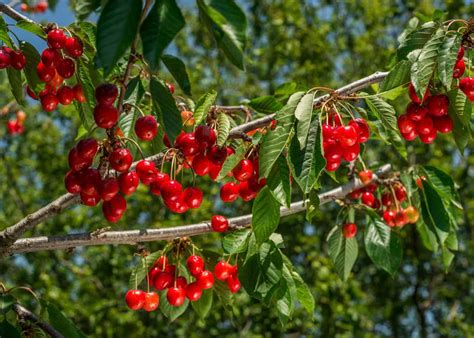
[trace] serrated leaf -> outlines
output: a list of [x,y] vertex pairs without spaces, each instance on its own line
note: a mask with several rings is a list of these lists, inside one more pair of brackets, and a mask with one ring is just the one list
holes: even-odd
[[400,45],[397,51],[397,56],[399,60],[405,59],[409,53],[415,50],[420,49],[424,46],[426,42],[430,39],[438,27],[439,25],[434,22],[428,22],[423,24],[420,28],[414,29],[401,41],[400,40]]
[[251,233],[250,229],[241,229],[226,235],[222,240],[222,246],[224,251],[228,254],[235,254],[245,252],[247,249],[248,240]]
[[308,313],[312,316],[314,311],[315,305],[315,301],[313,296],[308,286],[297,272],[293,271],[292,276],[296,286],[297,296],[298,300]]
[[376,266],[383,269],[392,275],[399,269],[402,261],[402,247],[400,239],[395,232],[391,231],[391,228],[378,219],[374,219],[370,218],[365,234],[365,247],[368,255]]
[[411,62],[407,60],[402,60],[396,64],[384,79],[381,83],[379,89],[379,93],[383,93],[405,85],[410,82],[410,78]]
[[283,108],[283,105],[279,102],[272,96],[262,96],[253,99],[249,101],[246,105],[253,110],[259,113],[266,114],[271,114]]
[[457,56],[458,52],[461,42],[462,35],[456,32],[456,33],[447,33],[439,49],[438,66],[438,75],[441,81],[449,91],[453,78],[453,72],[455,64],[457,60]]
[[304,95],[300,102],[299,102],[295,111],[295,116],[298,122],[297,121],[296,135],[300,145],[300,149],[303,149],[306,145],[306,139],[308,138],[308,134],[310,127],[311,122],[311,118],[313,110],[314,92]]
[[176,80],[180,87],[186,95],[191,95],[191,86],[186,67],[183,61],[177,57],[168,54],[164,54],[161,58],[166,67],[173,77]]
[[98,66],[104,68],[105,75],[109,74],[112,69],[130,46],[136,37],[140,20],[142,9],[142,0],[115,0],[113,1],[108,1],[101,12],[97,25],[97,39],[96,43],[97,55],[97,60]]
[[75,326],[75,324],[68,318],[52,303],[48,302],[46,308],[48,315],[50,324],[58,331],[66,337],[71,338],[82,338],[86,336]]
[[291,189],[290,174],[288,164],[286,158],[281,154],[278,159],[273,166],[271,171],[267,179],[267,185],[270,190],[275,198],[281,205],[285,205],[289,207],[291,200]]
[[193,116],[195,120],[195,125],[199,125],[206,117],[211,108],[215,101],[217,96],[217,92],[213,90],[201,96],[196,103],[196,107]]
[[445,36],[446,32],[444,29],[438,29],[436,32],[425,45],[422,50],[417,59],[413,64],[411,68],[411,81],[419,98],[423,96],[434,74],[438,60],[439,50]]
[[231,63],[240,69],[244,71],[244,54],[246,42],[247,20],[245,14],[235,2],[234,0],[221,1],[219,0],[211,0],[209,6],[202,0],[197,0],[200,16],[213,36],[216,41],[218,46],[224,53]]
[[211,289],[207,290],[203,290],[201,298],[199,300],[191,302],[191,305],[200,318],[202,319],[206,318],[210,311],[212,307],[213,301],[213,291],[214,290]]
[[[179,317],[185,312],[188,307],[189,303],[190,303],[188,299],[186,298],[184,304],[178,307],[172,306],[171,306],[168,301],[166,297],[165,292],[163,292],[162,294],[161,292],[160,303],[159,308],[165,317],[169,319],[171,322],[175,320]],[[207,291],[212,291],[210,290],[204,290]]]
[[0,15],[0,40],[9,47],[12,48],[13,46],[13,44],[9,35],[8,34],[9,31],[5,22],[2,15],[1,17]]
[[217,144],[220,148],[224,145],[227,140],[230,130],[230,120],[229,116],[225,113],[220,112],[222,113],[219,113],[217,119],[218,123]]
[[257,243],[262,243],[269,238],[270,235],[275,231],[278,226],[280,218],[280,205],[273,196],[268,187],[266,185],[258,194],[254,202],[252,210],[252,227]]
[[17,21],[16,26],[17,27],[24,30],[34,34],[44,39],[45,39],[47,35],[46,34],[42,27],[37,23],[32,21],[21,20]]
[[450,230],[450,222],[448,214],[441,198],[437,192],[429,183],[422,180],[423,188],[419,190],[422,213],[423,220],[431,231],[436,235],[437,241],[441,244],[443,244],[447,237]]
[[26,64],[24,69],[24,73],[29,87],[35,94],[38,94],[42,88],[41,87],[41,83],[37,74],[36,67],[40,60],[40,56],[36,48],[29,43],[24,41],[21,42],[20,47],[22,51],[26,58]]
[[319,197],[316,190],[312,189],[309,193],[309,198],[307,202],[306,200],[306,220],[311,223],[313,218],[314,217],[315,217],[319,209],[320,203]]
[[449,102],[449,109],[448,111],[449,115],[453,121],[453,136],[457,146],[462,155],[469,141],[472,137],[472,133],[470,123],[470,119],[472,111],[472,105],[467,99],[467,98],[463,92],[459,90],[453,90],[448,92]]
[[8,67],[7,70],[8,79],[10,86],[11,91],[15,99],[19,105],[25,106],[26,104],[25,100],[24,99],[24,94],[22,80],[21,71],[15,69],[11,67]]
[[175,0],[157,0],[140,28],[140,35],[143,42],[143,53],[148,63],[152,69],[156,69],[158,66],[163,52],[185,25],[184,18]]
[[263,139],[260,150],[259,162],[260,174],[260,178],[267,177],[279,156],[290,139],[291,130],[293,126],[295,117],[294,116],[295,111],[304,94],[302,91],[294,94],[290,97],[286,106],[277,112],[276,115],[277,125],[275,130],[267,132]]
[[[422,170],[425,176],[428,181],[443,197],[448,199],[452,202],[459,202],[459,197],[454,184],[452,177],[440,169],[432,166],[423,166]],[[457,203],[460,208],[462,206],[458,203]]]
[[159,81],[153,78],[150,82],[150,90],[153,102],[155,108],[159,109],[160,118],[164,125],[164,129],[172,145],[180,132],[182,127],[182,122],[180,113],[177,107],[174,99],[168,88]]
[[76,64],[77,69],[76,73],[78,78],[78,82],[81,86],[86,100],[84,103],[79,103],[75,102],[76,107],[78,107],[80,115],[81,121],[86,130],[90,132],[94,126],[94,122],[93,113],[95,101],[95,87],[89,73],[88,68],[83,60],[79,60]]
[[130,276],[129,281],[129,289],[136,289],[139,284],[144,280],[148,273],[149,269],[156,260],[162,255],[162,251],[158,251],[153,253],[152,253],[142,259],[140,259],[136,266],[133,270]]
[[341,279],[345,281],[349,276],[351,270],[357,258],[358,252],[358,246],[357,241],[355,237],[347,239],[343,237],[342,231],[340,227],[336,226],[331,232],[328,238],[328,242],[329,254],[334,264],[336,270]]
[[397,130],[397,121],[395,109],[388,103],[382,99],[377,97],[370,97],[365,99],[367,104],[370,109],[378,118],[382,123],[385,129],[392,129]]

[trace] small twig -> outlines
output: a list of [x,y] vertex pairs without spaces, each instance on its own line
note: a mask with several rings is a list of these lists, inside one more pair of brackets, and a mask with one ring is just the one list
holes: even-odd
[[45,332],[51,337],[56,338],[64,338],[64,336],[54,328],[50,324],[43,321],[37,316],[33,313],[24,307],[16,303],[12,305],[13,311],[17,313],[18,317],[24,320],[30,321],[32,323],[37,326]]

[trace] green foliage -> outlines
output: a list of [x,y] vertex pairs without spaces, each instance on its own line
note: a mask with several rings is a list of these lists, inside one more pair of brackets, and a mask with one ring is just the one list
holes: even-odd
[[355,237],[349,238],[344,237],[340,226],[334,226],[330,232],[327,239],[328,243],[328,253],[332,260],[334,264],[336,270],[338,274],[342,280],[347,280],[358,255],[358,245],[357,241]]
[[186,67],[182,60],[174,56],[166,54],[161,57],[161,59],[167,68],[179,85],[185,94],[191,95],[191,86]]
[[257,196],[254,202],[252,210],[252,227],[257,243],[262,243],[268,239],[271,234],[275,231],[278,226],[280,218],[280,206],[277,200],[273,196],[268,187],[264,187]]
[[174,99],[166,85],[155,79],[150,80],[150,90],[153,102],[155,108],[158,112],[159,118],[163,123],[164,129],[171,143],[173,143],[176,138],[181,130],[181,116]]

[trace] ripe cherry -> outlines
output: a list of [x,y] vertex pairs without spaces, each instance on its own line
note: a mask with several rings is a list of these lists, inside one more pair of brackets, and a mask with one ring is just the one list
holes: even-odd
[[357,131],[358,137],[358,138],[357,142],[362,143],[366,142],[369,138],[370,135],[370,131],[369,127],[367,123],[364,119],[360,118],[356,118],[356,119],[350,121],[348,125],[355,127]]
[[26,64],[26,58],[22,51],[12,51],[10,54],[10,65],[17,70],[20,70],[24,68]]
[[362,203],[370,207],[374,207],[375,200],[375,196],[370,192],[364,192],[361,197]]
[[340,145],[336,144],[332,145],[328,145],[324,147],[324,156],[328,162],[335,162],[340,161],[343,153],[343,150]]
[[402,186],[397,186],[395,189],[395,195],[398,201],[401,202],[405,201],[407,197],[407,193],[404,187]]
[[436,129],[433,128],[430,133],[426,134],[421,134],[419,135],[420,139],[423,143],[428,144],[432,143],[437,137],[437,133]]
[[203,192],[199,189],[195,187],[189,187],[185,189],[184,189],[183,193],[185,202],[188,206],[190,208],[195,208],[193,209],[199,208],[202,202],[203,196]]
[[179,307],[180,306],[185,302],[186,292],[184,288],[178,287],[170,287],[167,292],[166,296],[168,301],[171,306]]
[[201,256],[193,255],[192,255],[187,258],[187,262],[186,262],[188,270],[193,276],[197,276],[203,272],[204,268],[204,261]]
[[138,174],[134,171],[131,171],[127,172],[121,173],[118,179],[120,190],[124,195],[129,195],[135,192],[138,186],[139,182],[139,178]]
[[106,83],[98,86],[95,91],[95,95],[96,99],[99,104],[108,105],[112,105],[116,99],[118,95],[118,90],[117,88],[114,84]]
[[44,82],[48,82],[52,80],[54,77],[56,73],[56,70],[53,68],[46,67],[42,62],[39,62],[36,69],[37,70],[37,74],[40,80]]
[[191,156],[196,155],[199,151],[199,144],[196,139],[194,133],[184,133],[178,137],[176,141],[176,146],[182,151],[185,156]]
[[146,296],[144,291],[134,289],[136,290],[128,290],[126,294],[125,299],[126,302],[128,307],[133,310],[138,310],[142,308],[145,303],[146,299]]
[[416,129],[415,129],[408,133],[403,133],[401,134],[404,139],[408,141],[410,141],[414,140],[418,136],[418,132],[417,133]]
[[159,297],[157,293],[155,292],[147,292],[145,295],[145,302],[143,306],[143,308],[144,310],[149,312],[153,311],[157,309],[159,305]]
[[116,148],[109,156],[109,162],[112,168],[117,171],[120,172],[124,172],[128,170],[132,164],[133,158],[130,152],[127,148]]
[[343,227],[343,234],[346,239],[352,238],[355,237],[355,236],[357,232],[357,227],[355,223],[345,223]]
[[409,223],[414,224],[418,221],[419,217],[419,213],[415,207],[411,206],[410,206],[405,209],[405,210],[407,218]]
[[73,88],[75,98],[78,102],[82,103],[87,101],[85,96],[81,85],[80,84],[76,84]]
[[172,201],[177,201],[181,196],[183,191],[182,186],[178,181],[174,180],[169,180],[162,183],[160,191],[163,198],[164,199],[171,202]]
[[358,135],[356,130],[353,125],[350,125],[346,126],[339,126],[335,131],[335,135],[343,147],[348,147],[352,146],[356,143],[358,139]]
[[241,287],[241,284],[239,280],[236,275],[230,275],[226,280],[226,282],[230,291],[233,293],[235,293],[239,291]]
[[456,79],[461,77],[464,73],[466,67],[465,64],[464,60],[461,58],[462,59],[458,59],[454,67],[453,74],[453,78]]
[[112,106],[99,104],[95,107],[94,112],[94,119],[97,125],[101,128],[107,129],[113,127],[117,121],[118,119],[118,112],[116,108]]
[[433,119],[434,125],[437,131],[441,133],[450,133],[453,129],[453,122],[450,116],[446,115],[447,116],[443,116]]
[[58,29],[54,29],[50,31],[49,31],[47,35],[47,41],[49,46],[56,49],[59,49],[64,47],[66,40],[66,36],[62,30]]
[[360,152],[360,145],[359,143],[355,143],[355,144],[349,147],[346,147],[342,149],[342,156],[345,161],[350,162],[356,159]]
[[221,187],[220,192],[220,198],[221,198],[223,202],[232,202],[236,200],[238,198],[239,194],[239,186],[236,184],[232,182],[228,182]]
[[41,62],[47,67],[55,67],[58,63],[61,58],[60,54],[56,49],[52,48],[47,48],[42,52],[41,57]]
[[330,172],[334,171],[338,169],[341,163],[341,160],[337,161],[330,161],[328,160],[326,164],[325,169],[329,172]]
[[448,97],[445,95],[434,95],[436,96],[431,96],[427,101],[427,103],[428,113],[433,116],[442,116],[447,114],[448,113],[449,101]]
[[168,258],[166,256],[162,255],[155,261],[153,265],[159,267],[161,271],[162,270],[169,264]]
[[234,176],[238,181],[242,182],[246,181],[252,177],[254,170],[252,162],[248,159],[244,159],[239,162],[239,163],[232,171]]
[[426,181],[426,177],[425,176],[421,176],[417,178],[416,183],[419,189],[422,189],[423,188],[423,184],[422,181]]
[[396,214],[395,211],[392,210],[388,210],[383,213],[383,218],[385,222],[388,226],[393,227],[395,226],[395,218]]
[[427,134],[431,133],[434,129],[434,126],[432,118],[428,116],[427,116],[418,122],[417,127],[417,132],[420,134]]
[[91,160],[94,158],[98,151],[99,147],[98,142],[93,138],[85,138],[87,139],[80,140],[77,144],[76,146],[79,156],[84,159]]
[[231,270],[232,266],[227,262],[223,260],[217,263],[214,268],[214,274],[217,279],[223,281],[227,279],[231,274]]
[[215,130],[210,127],[205,125],[201,125],[196,128],[195,133],[196,140],[197,140],[199,144],[201,149],[206,149],[212,146],[216,141],[216,135]]
[[156,135],[157,134],[158,126],[156,119],[152,116],[150,115],[146,115],[148,116],[143,116],[137,119],[134,129],[136,134],[138,138],[145,141],[149,141],[153,139]]
[[140,160],[142,161],[139,161],[136,167],[136,171],[140,179],[143,184],[148,185],[155,180],[157,173],[157,171],[155,165],[152,161],[144,160]]
[[224,216],[218,215],[213,215],[211,219],[211,226],[214,231],[219,232],[223,232],[227,230],[229,226],[229,224],[228,220]]
[[211,168],[211,163],[207,157],[203,154],[197,154],[193,159],[192,163],[192,167],[197,176],[202,176],[208,174]]
[[395,224],[395,226],[400,227],[401,227],[408,223],[408,218],[405,210],[403,209],[402,209],[397,212],[396,212],[394,220]]
[[65,176],[64,183],[65,181],[65,186],[67,191],[72,194],[76,194],[80,193],[81,189],[80,183],[80,179],[79,175],[75,172],[71,170]]
[[248,182],[242,182],[238,185],[239,191],[239,196],[246,202],[250,201],[251,200],[256,197],[257,193],[249,187]]
[[174,197],[168,199],[164,199],[165,206],[172,211],[172,212],[181,214],[186,212],[187,210],[188,212],[189,207],[184,200],[183,194],[182,192],[180,193]]
[[429,96],[430,95],[429,88],[427,88],[424,95],[422,99],[420,99],[416,93],[415,89],[412,83],[411,82],[408,88],[409,96],[412,102],[414,102],[418,104],[420,104],[426,100]]
[[93,162],[89,159],[86,159],[81,156],[80,155],[76,147],[75,147],[70,150],[70,151],[68,155],[68,159],[69,167],[74,171],[79,171],[90,166]]
[[465,50],[463,46],[460,46],[459,51],[458,49],[457,60],[458,60],[463,58],[464,56]]
[[424,107],[416,103],[412,102],[407,106],[406,113],[406,114],[410,120],[417,122],[423,119],[428,112],[427,108]]
[[120,190],[118,181],[116,178],[112,177],[108,177],[101,181],[99,185],[98,189],[100,196],[103,201],[109,201],[118,194],[119,190]]
[[207,270],[204,270],[201,274],[197,276],[196,280],[197,284],[202,288],[200,289],[208,289],[212,287],[214,283],[214,278],[211,272]]
[[392,195],[391,193],[387,192],[382,195],[382,205],[386,207],[387,207],[391,206],[393,202]]
[[83,45],[81,40],[74,37],[70,37],[66,39],[64,47],[66,53],[72,57],[77,58],[81,56],[83,52]]
[[40,100],[43,110],[47,111],[45,112],[50,112],[56,109],[59,103],[59,101],[55,94],[47,94],[42,96],[41,96]]
[[105,218],[110,222],[114,223],[120,220],[125,211],[127,206],[126,201],[123,196],[119,195],[121,194],[117,194],[109,201],[104,201],[102,207]]
[[98,194],[98,191],[101,179],[100,174],[98,170],[94,168],[87,168],[80,172],[81,183],[80,181],[81,187],[81,192],[82,192],[88,195],[93,195]]
[[173,84],[172,83],[168,83],[168,81],[166,84],[171,94],[174,94],[175,90],[175,88]]
[[202,295],[202,289],[198,284],[197,282],[192,282],[186,286],[186,297],[191,301],[196,301],[200,299]]
[[397,124],[400,131],[400,132],[404,134],[409,133],[416,129],[416,125],[411,119],[410,120],[406,114],[402,114],[404,115],[400,115],[397,120]]
[[153,283],[154,287],[158,290],[163,290],[173,285],[174,279],[174,274],[169,272],[164,271],[166,272],[159,272],[154,276]]
[[56,67],[56,70],[58,74],[62,77],[67,79],[73,76],[75,72],[75,64],[73,60],[69,58],[65,58],[61,60],[60,59]]
[[474,77],[464,77],[466,78],[462,78],[459,82],[459,87],[470,100],[471,101],[473,101],[474,93]]
[[5,48],[1,48],[3,49],[0,49],[0,69],[4,69],[10,66],[11,57],[9,51],[5,50]]
[[373,177],[373,173],[371,170],[367,169],[359,172],[359,177],[362,182],[362,183],[367,184],[371,181]]
[[59,102],[64,105],[68,105],[73,102],[74,98],[75,98],[74,91],[71,87],[65,85],[65,86],[60,87],[57,93],[57,97]]
[[150,185],[150,192],[155,195],[157,196],[161,195],[161,190],[160,192],[161,186],[161,184],[166,181],[170,180],[169,175],[165,173],[157,172],[155,179]]
[[99,196],[98,192],[95,191],[92,195],[85,194],[82,190],[80,193],[81,202],[82,201],[84,205],[92,207],[98,204],[100,200],[100,196]]

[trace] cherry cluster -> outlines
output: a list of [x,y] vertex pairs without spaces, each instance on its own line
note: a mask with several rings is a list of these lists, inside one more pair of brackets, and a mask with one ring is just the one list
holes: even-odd
[[45,13],[48,8],[48,2],[43,0],[42,0],[40,1],[39,1],[35,4],[31,6],[30,6],[26,3],[21,3],[20,5],[20,9],[22,12],[35,13]]
[[[76,70],[76,66],[75,61],[71,58],[79,58],[83,52],[83,45],[81,40],[73,36],[68,37],[62,29],[54,28],[49,31],[47,35],[47,42],[49,47],[44,50],[41,54],[41,59],[37,66],[36,70],[40,81],[46,83],[45,88],[39,93],[39,97],[42,107],[46,112],[50,112],[56,109],[59,103],[63,105],[70,105],[75,99],[79,102],[85,102],[85,97],[82,90],[82,87],[78,84],[73,87],[64,84],[64,80],[72,77]],[[34,99],[38,99],[35,93],[27,86],[27,94]]]
[[369,138],[370,131],[367,122],[361,118],[356,118],[349,121],[347,125],[344,125],[340,115],[334,112],[329,114],[326,122],[322,124],[322,129],[324,156],[326,160],[326,171],[334,171],[338,169],[343,159],[348,162],[350,162],[356,159],[360,152],[360,144],[366,142]]
[[21,50],[14,50],[4,45],[0,50],[0,69],[4,69],[8,67],[11,67],[17,70],[21,70],[25,67],[26,63],[26,58]]
[[466,78],[462,78],[459,83],[459,87],[464,93],[471,102],[474,101],[474,77],[464,77]]
[[24,122],[26,118],[26,114],[23,110],[18,110],[16,113],[16,117],[13,119],[9,119],[6,126],[8,134],[12,135],[16,135],[21,134],[24,132]]
[[[184,276],[178,276],[179,269],[173,264],[169,264],[168,258],[164,256],[159,257],[147,274],[147,280],[156,290],[166,292],[166,298],[171,306],[178,307],[184,304],[186,298],[190,301],[196,301],[201,298],[203,290],[211,289],[215,282],[214,277],[219,280],[225,282],[232,293],[236,293],[240,289],[241,285],[237,275],[237,265],[232,265],[226,261],[222,260],[215,265],[213,273],[205,268],[205,263],[203,257],[196,255],[190,255],[186,261],[186,267],[194,281],[188,282]],[[125,298],[128,307],[133,310],[138,310],[142,308],[148,311],[152,311],[158,308],[159,302],[159,296],[157,292],[146,292],[136,289],[127,291]]]

